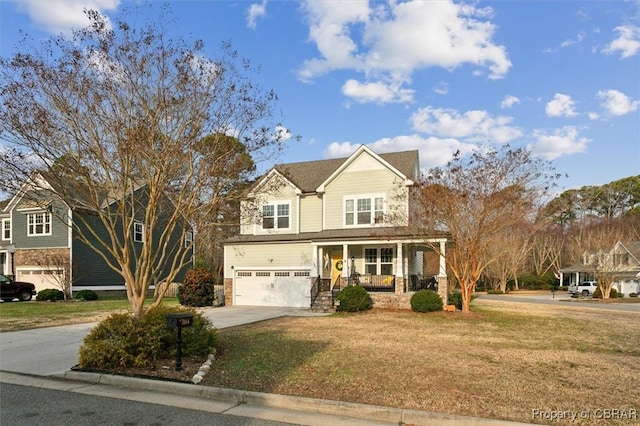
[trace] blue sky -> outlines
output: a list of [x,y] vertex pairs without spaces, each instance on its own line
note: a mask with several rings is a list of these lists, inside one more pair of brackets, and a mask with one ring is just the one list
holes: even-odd
[[[254,78],[265,89],[272,89],[279,95],[279,121],[301,140],[289,139],[279,162],[295,162],[347,156],[363,143],[379,153],[419,148],[422,168],[443,165],[457,149],[467,153],[482,144],[529,147],[538,155],[553,162],[557,171],[569,176],[561,180],[559,190],[602,184],[640,173],[640,0],[616,1],[485,1],[453,2],[447,0],[397,1],[316,0],[312,1],[199,1],[172,1],[176,35],[203,40],[212,58],[221,42],[230,40],[235,50],[263,70]],[[129,0],[0,0],[0,55],[12,55],[21,29],[38,39],[85,25],[82,7],[94,8],[111,17]]]

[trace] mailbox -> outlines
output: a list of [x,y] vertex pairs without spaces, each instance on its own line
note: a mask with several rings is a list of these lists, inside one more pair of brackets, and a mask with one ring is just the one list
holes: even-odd
[[193,324],[193,314],[186,312],[184,313],[178,313],[168,314],[166,318],[167,324],[166,322],[167,328],[171,329],[192,326]]

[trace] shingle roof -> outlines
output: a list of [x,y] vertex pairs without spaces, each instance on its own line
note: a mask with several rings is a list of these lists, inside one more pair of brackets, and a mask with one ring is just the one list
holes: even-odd
[[[282,174],[305,193],[313,192],[336,170],[349,158],[344,158],[321,160],[304,162],[281,164],[275,166],[275,169]],[[378,155],[409,178],[415,178],[414,173],[415,167],[418,161],[418,150],[407,151],[382,154]]]
[[[418,233],[413,228],[406,226],[400,227],[359,228],[353,229],[336,229],[314,232],[310,232],[295,234],[281,234],[277,233],[260,235],[239,235],[226,240],[224,244],[246,243],[279,242],[308,241],[320,242],[325,240],[330,241],[340,239],[344,240],[355,239],[376,239],[374,240],[386,239],[390,240],[397,239],[409,239],[414,238],[418,240],[424,239],[424,237]],[[429,238],[445,237],[447,233],[441,232],[434,232]]]

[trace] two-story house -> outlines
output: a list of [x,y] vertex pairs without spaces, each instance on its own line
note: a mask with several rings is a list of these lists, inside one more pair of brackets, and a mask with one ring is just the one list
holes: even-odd
[[[65,192],[57,189],[55,180],[47,180],[42,173],[35,173],[3,207],[0,214],[2,229],[0,248],[0,267],[3,274],[15,276],[16,280],[34,283],[37,291],[49,288],[54,288],[71,293],[82,290],[91,290],[104,294],[125,294],[126,289],[123,277],[108,265],[104,258],[113,259],[106,250],[96,251],[102,247],[100,241],[109,242],[110,237],[104,224],[93,211],[78,199],[73,202],[65,201],[58,195]],[[193,257],[193,232],[185,221],[185,226],[178,228],[171,234],[167,252],[188,251],[188,259]],[[144,232],[153,232],[157,242],[163,231],[161,227],[150,231],[145,229],[144,218],[132,222],[131,242],[132,253],[139,253],[142,249]],[[144,205],[145,187],[136,190],[131,198]],[[115,199],[105,196],[102,208],[107,211],[112,208]],[[115,220],[115,235],[123,235],[121,221]],[[161,267],[158,276],[161,281],[170,262]],[[186,265],[177,278],[182,278],[186,270]],[[89,242],[80,237],[81,229]]]
[[607,279],[618,292],[627,295],[632,293],[640,294],[640,241],[628,242],[618,241],[613,247],[595,251],[585,251],[582,256],[581,263],[561,269],[560,274],[560,283],[565,286],[574,285],[593,280]]
[[[424,236],[416,236],[409,223],[411,215],[410,193],[419,176],[418,151],[396,152],[378,155],[363,144],[350,157],[279,165],[275,166],[252,186],[241,204],[241,221],[240,234],[224,243],[224,280],[226,305],[241,305],[311,307],[320,292],[335,290],[352,283],[364,286],[370,293],[376,307],[408,307],[411,292],[428,279],[437,282],[438,291],[446,302],[447,286],[445,259],[429,249]],[[446,238],[445,233],[435,233],[427,239],[444,253]]]

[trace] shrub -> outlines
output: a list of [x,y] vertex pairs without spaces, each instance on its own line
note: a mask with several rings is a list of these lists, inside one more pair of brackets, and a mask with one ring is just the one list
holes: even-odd
[[339,311],[352,312],[368,310],[372,308],[373,302],[367,291],[363,287],[357,286],[347,286],[338,293],[337,299],[340,303],[337,309]]
[[[455,305],[457,310],[462,310],[462,296],[460,292],[459,291],[455,291],[455,292],[449,294],[448,297],[448,303],[451,304]],[[476,294],[472,294],[471,297],[471,301],[472,301],[478,297]]]
[[413,311],[422,312],[443,311],[443,303],[441,297],[435,292],[431,290],[419,290],[411,297],[410,302]]
[[486,292],[489,294],[503,294],[503,291],[499,289],[490,289]]
[[81,290],[75,293],[74,295],[74,299],[88,301],[98,300],[98,296],[94,291],[86,289],[87,290]]
[[631,298],[637,298],[638,296],[638,294],[634,292],[632,293],[630,293],[629,296]]
[[178,293],[178,297],[180,304],[187,306],[199,307],[208,306],[212,306],[215,298],[214,283],[213,273],[203,268],[198,269],[192,269],[187,272],[183,283],[180,287]]
[[175,357],[177,334],[176,329],[167,329],[166,324],[166,316],[171,313],[188,312],[194,314],[193,325],[182,329],[182,356],[197,355],[207,356],[218,344],[217,333],[209,321],[192,308],[184,308],[177,306],[159,306],[141,318],[136,318],[130,313],[114,313],[91,330],[84,340],[79,352],[79,364],[81,368],[102,370],[123,367],[152,367],[156,360]]
[[36,301],[50,301],[54,302],[58,300],[64,300],[64,293],[57,289],[43,289],[38,292],[36,296]]
[[568,286],[560,286],[556,289],[559,291],[568,291]]
[[[624,296],[624,295],[618,293],[616,288],[612,287],[611,290],[610,295],[610,299],[620,298]],[[593,294],[592,298],[602,298],[602,293],[600,287],[597,287]]]

